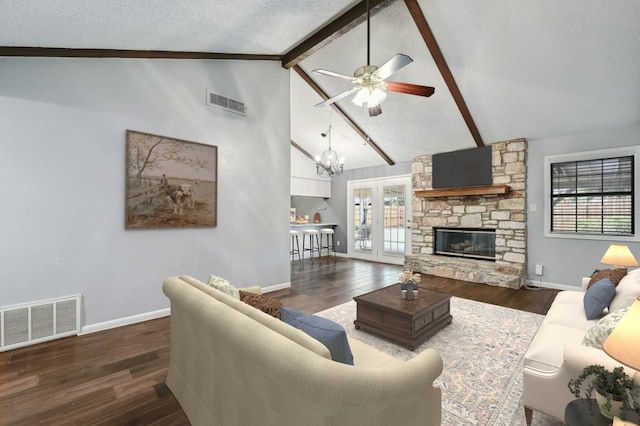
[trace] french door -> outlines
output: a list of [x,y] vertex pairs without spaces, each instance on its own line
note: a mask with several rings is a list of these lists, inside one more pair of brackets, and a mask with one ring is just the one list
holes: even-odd
[[405,254],[411,253],[411,176],[406,176],[372,180],[351,181],[347,183],[348,202],[347,209],[347,234],[350,239],[347,253],[349,257],[392,264],[403,264]]

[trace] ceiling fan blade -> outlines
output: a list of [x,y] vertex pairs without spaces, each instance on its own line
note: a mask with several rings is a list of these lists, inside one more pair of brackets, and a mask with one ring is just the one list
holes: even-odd
[[379,103],[377,106],[369,108],[369,116],[374,117],[380,115],[382,112],[381,106]]
[[373,74],[380,78],[380,79],[384,80],[402,68],[408,65],[413,62],[412,58],[404,54],[398,53],[377,69]]
[[336,95],[331,98],[324,101],[315,105],[315,107],[322,107],[336,102],[356,92],[358,90],[357,86],[347,90]]
[[313,73],[327,76],[339,78],[344,79],[350,81],[354,81],[356,78],[352,76],[347,75],[331,71],[322,69],[316,69],[312,71]]
[[431,96],[434,92],[434,87],[424,86],[407,83],[388,81],[387,84],[387,90],[390,91],[401,93],[414,95],[427,97]]

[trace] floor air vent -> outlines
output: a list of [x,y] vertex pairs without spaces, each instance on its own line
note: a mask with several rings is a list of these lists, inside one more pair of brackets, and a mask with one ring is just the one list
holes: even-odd
[[80,329],[81,295],[72,296],[4,307],[0,307],[0,352],[68,336],[77,335]]
[[229,111],[242,115],[246,115],[246,108],[244,103],[207,91],[207,104],[209,105],[216,106]]

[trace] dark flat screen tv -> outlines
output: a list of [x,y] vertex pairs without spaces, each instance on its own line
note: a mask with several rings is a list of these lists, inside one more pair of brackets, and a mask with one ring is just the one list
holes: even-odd
[[492,151],[491,146],[482,147],[435,154],[432,157],[432,187],[436,189],[491,185],[492,183]]

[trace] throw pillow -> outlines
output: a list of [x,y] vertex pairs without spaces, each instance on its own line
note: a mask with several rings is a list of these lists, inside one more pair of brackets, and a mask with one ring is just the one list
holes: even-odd
[[332,360],[343,363],[353,365],[353,357],[344,328],[338,324],[330,320],[315,315],[311,315],[285,307],[281,307],[281,320],[303,331],[320,342],[328,348],[331,354]]
[[266,296],[245,291],[239,289],[239,295],[241,301],[262,311],[276,318],[281,319],[281,311],[282,303],[277,299]]
[[607,338],[611,333],[618,323],[627,312],[629,308],[624,308],[612,312],[601,319],[587,331],[583,339],[582,344],[586,346],[590,346],[598,349],[602,349],[602,345]]
[[616,289],[609,278],[604,278],[589,287],[584,296],[583,301],[586,317],[589,321],[600,316],[605,308],[609,305],[616,294]]
[[614,286],[617,286],[622,279],[627,273],[627,268],[614,268],[608,269],[600,270],[594,273],[591,278],[587,288],[591,287],[594,284],[604,278],[609,278]]
[[239,291],[229,282],[225,279],[221,277],[211,274],[209,278],[208,285],[218,290],[239,300]]
[[616,294],[610,304],[609,309],[611,312],[628,307],[640,296],[640,284],[637,278],[632,276],[622,280],[616,288]]

